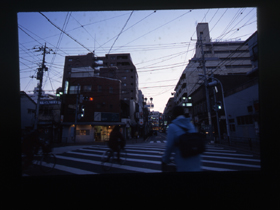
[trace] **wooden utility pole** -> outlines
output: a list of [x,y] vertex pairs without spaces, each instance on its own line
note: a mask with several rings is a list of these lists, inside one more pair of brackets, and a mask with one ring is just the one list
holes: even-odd
[[[35,52],[43,51],[43,59],[42,63],[41,68],[38,68],[37,77],[35,78],[40,81],[37,87],[39,88],[38,96],[37,100],[36,115],[34,127],[35,131],[36,130],[38,126],[39,116],[40,101],[42,93],[42,86],[43,76],[43,72],[48,70],[48,69],[45,65],[45,54],[47,53],[49,54],[51,50],[47,52],[47,51],[46,42],[44,47],[39,47],[39,49]],[[35,47],[32,49],[36,49]]]

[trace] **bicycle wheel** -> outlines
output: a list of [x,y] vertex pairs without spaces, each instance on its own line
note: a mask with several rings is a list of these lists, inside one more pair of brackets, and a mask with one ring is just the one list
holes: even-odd
[[40,162],[40,168],[43,172],[47,173],[53,170],[56,164],[56,158],[54,154],[50,153],[45,153],[47,154],[43,154]]
[[107,170],[106,171],[110,169],[111,168],[113,163],[113,159],[114,155],[113,156],[113,151],[109,150],[108,150],[105,152],[104,153],[102,157],[101,163],[103,170]]
[[127,157],[127,153],[125,149],[121,149],[120,152],[120,164],[124,164],[126,161]]

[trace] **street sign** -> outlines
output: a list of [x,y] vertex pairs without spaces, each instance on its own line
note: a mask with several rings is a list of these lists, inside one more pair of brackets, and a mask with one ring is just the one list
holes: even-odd
[[101,112],[95,112],[94,115],[94,121],[101,121]]
[[41,99],[40,104],[47,105],[52,105],[61,104],[61,102],[56,100],[42,100]]

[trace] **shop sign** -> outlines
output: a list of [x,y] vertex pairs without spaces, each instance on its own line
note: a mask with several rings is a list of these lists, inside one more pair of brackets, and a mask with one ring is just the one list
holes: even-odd
[[40,104],[49,105],[54,105],[61,104],[61,102],[56,100],[44,100],[40,101]]
[[119,122],[119,114],[117,113],[103,113],[102,111],[101,116],[101,121],[112,122]]

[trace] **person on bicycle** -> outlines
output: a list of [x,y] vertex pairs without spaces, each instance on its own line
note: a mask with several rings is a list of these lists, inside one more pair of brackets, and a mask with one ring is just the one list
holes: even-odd
[[22,143],[22,153],[26,155],[26,156],[23,167],[25,168],[29,166],[31,164],[35,154],[38,152],[40,146],[40,142],[39,138],[40,132],[42,130],[32,130],[28,135],[23,138]]
[[120,151],[122,148],[123,150],[126,143],[124,138],[120,130],[122,128],[118,125],[116,125],[110,134],[108,145],[110,149],[111,149],[115,152],[117,152],[117,161],[120,162]]

